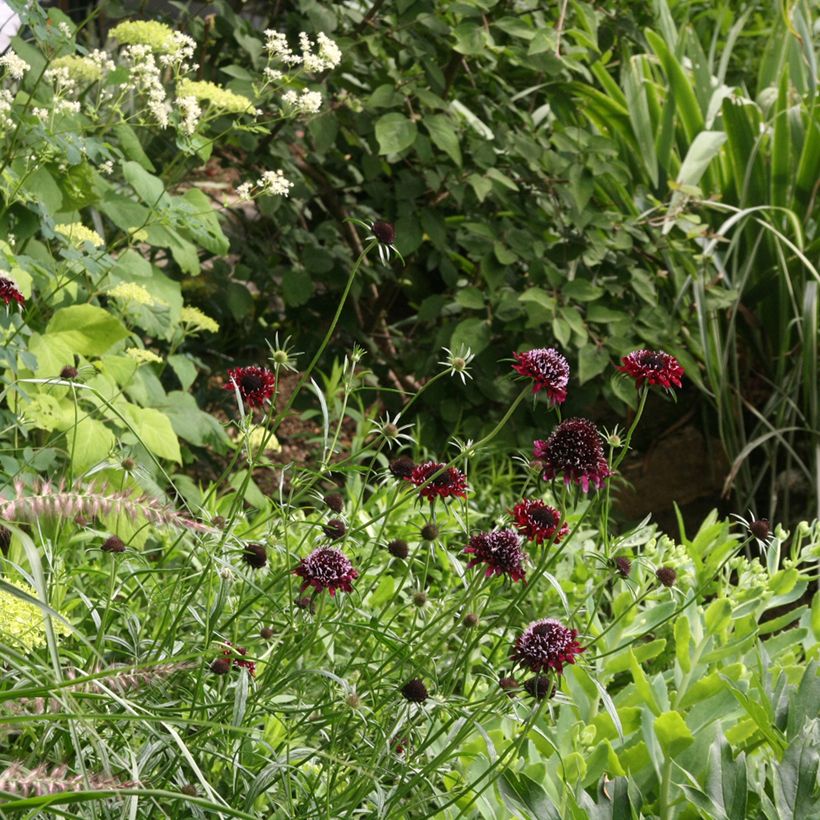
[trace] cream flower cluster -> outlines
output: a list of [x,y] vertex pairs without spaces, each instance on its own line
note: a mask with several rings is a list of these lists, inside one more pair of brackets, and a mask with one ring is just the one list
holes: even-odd
[[238,114],[245,113],[255,114],[259,113],[248,98],[208,81],[195,81],[184,79],[178,83],[177,92],[179,97],[192,97],[197,100],[206,102],[222,112]]
[[287,179],[281,170],[274,171],[265,171],[255,183],[246,182],[236,187],[236,195],[243,200],[249,200],[258,195],[263,195],[288,196],[290,191],[294,184]]
[[167,127],[169,120],[170,106],[167,101],[165,89],[161,81],[161,69],[158,63],[150,45],[144,44],[127,45],[123,50],[123,55],[131,67],[130,72],[131,77],[138,91],[147,98],[147,108],[154,120],[162,127]]
[[30,65],[23,59],[18,56],[13,50],[8,50],[0,59],[0,64],[12,79],[18,80],[22,79],[26,72],[30,69]]
[[126,354],[131,358],[139,365],[150,363],[162,363],[163,359],[158,355],[152,351],[140,348],[133,347],[126,350]]
[[300,94],[293,90],[286,91],[283,97],[284,103],[302,113],[316,113],[320,110],[322,102],[322,97],[320,93],[307,89],[303,89]]
[[124,302],[131,302],[142,305],[151,306],[165,304],[160,300],[156,299],[144,286],[131,282],[123,282],[118,284],[107,292],[108,296]]
[[202,110],[195,96],[182,96],[176,98],[176,103],[180,116],[180,127],[182,132],[190,136],[195,132],[201,116]]
[[300,33],[299,39],[301,55],[292,51],[284,34],[275,30],[269,29],[264,32],[266,37],[266,49],[271,57],[279,60],[287,65],[302,65],[305,70],[312,73],[317,73],[334,68],[340,63],[343,54],[337,44],[323,33],[318,33],[315,45],[306,32]]
[[96,247],[104,246],[104,239],[95,231],[86,227],[80,223],[66,223],[55,225],[54,231],[61,235],[71,244],[82,250],[84,243],[89,242]]
[[197,308],[190,306],[184,306],[180,312],[180,323],[184,324],[190,332],[196,332],[200,331],[214,333],[218,332],[220,328],[219,324],[213,319]]

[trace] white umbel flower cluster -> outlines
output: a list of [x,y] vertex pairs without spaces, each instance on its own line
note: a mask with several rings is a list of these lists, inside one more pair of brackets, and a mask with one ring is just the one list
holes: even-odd
[[166,98],[166,93],[161,80],[161,69],[149,45],[135,44],[123,47],[123,54],[130,66],[130,75],[138,91],[146,97],[147,108],[154,120],[162,127],[167,127],[170,113],[170,106]]
[[286,178],[282,170],[265,171],[255,183],[245,182],[235,188],[236,194],[240,200],[251,200],[257,196],[265,195],[282,196],[287,197],[294,184]]
[[316,113],[321,109],[322,99],[321,93],[307,89],[303,89],[300,94],[291,89],[283,94],[283,102],[297,111],[301,113]]
[[196,98],[192,96],[184,96],[176,98],[176,103],[180,116],[180,128],[182,132],[190,136],[195,132],[201,116],[202,110]]
[[308,34],[304,32],[300,33],[299,39],[301,55],[292,51],[284,34],[270,29],[265,31],[266,41],[266,49],[271,57],[277,59],[287,65],[302,65],[305,71],[317,73],[335,68],[341,61],[342,53],[337,44],[323,33],[318,33],[315,44],[310,38]]
[[13,51],[9,51],[0,58],[0,64],[12,79],[18,80],[22,79],[26,72],[30,69],[30,65]]

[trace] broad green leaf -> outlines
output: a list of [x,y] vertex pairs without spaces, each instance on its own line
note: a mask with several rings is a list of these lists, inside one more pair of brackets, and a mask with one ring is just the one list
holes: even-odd
[[458,137],[454,127],[453,122],[449,116],[443,114],[429,115],[423,120],[424,126],[428,131],[434,144],[443,151],[461,168],[462,162],[462,155]]
[[477,318],[461,320],[454,330],[449,343],[450,350],[457,356],[468,349],[476,355],[483,351],[490,344],[490,328],[486,320]]
[[658,715],[654,722],[654,729],[659,742],[665,754],[670,757],[675,757],[693,742],[695,738],[678,711],[672,710]]
[[121,411],[126,419],[131,423],[137,436],[146,448],[158,457],[181,463],[181,455],[178,440],[168,416],[153,408],[142,408],[132,404],[127,404]]
[[66,432],[66,445],[68,453],[75,471],[83,471],[93,466],[107,458],[115,446],[115,438],[111,430],[98,420],[87,417],[82,418]]
[[690,640],[691,633],[689,621],[685,614],[681,614],[676,620],[674,625],[675,645],[676,658],[681,670],[685,673],[689,673],[691,669]]
[[375,132],[379,145],[379,154],[395,154],[400,153],[413,145],[417,136],[417,127],[415,123],[402,114],[395,111],[382,116],[375,124]]

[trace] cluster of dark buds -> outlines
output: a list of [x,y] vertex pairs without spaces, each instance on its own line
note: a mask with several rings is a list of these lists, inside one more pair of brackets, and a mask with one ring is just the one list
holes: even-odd
[[521,534],[530,541],[540,544],[546,541],[558,544],[569,532],[569,526],[562,521],[561,513],[555,508],[540,500],[529,500],[525,499],[515,505],[512,511],[516,527]]
[[240,396],[250,407],[261,406],[272,397],[276,386],[276,379],[274,374],[266,368],[257,366],[249,366],[228,369],[228,381],[223,388],[230,391],[238,392]]
[[326,590],[330,593],[331,597],[335,596],[337,589],[347,592],[352,592],[351,582],[358,577],[358,572],[353,567],[350,561],[340,550],[330,547],[320,547],[301,560],[299,564],[293,572],[303,579],[300,592],[312,587],[318,592]]
[[485,577],[490,577],[494,575],[505,575],[515,582],[525,580],[524,562],[526,555],[521,546],[523,538],[511,529],[504,529],[490,532],[482,532],[471,537],[464,552],[473,556],[468,565],[468,569],[480,564],[486,565]]
[[101,549],[106,552],[113,553],[121,553],[125,551],[126,547],[125,543],[116,535],[112,535],[103,542]]

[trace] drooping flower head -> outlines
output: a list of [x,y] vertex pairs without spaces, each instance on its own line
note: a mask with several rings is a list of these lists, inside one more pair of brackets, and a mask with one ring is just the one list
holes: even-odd
[[338,540],[344,537],[347,531],[347,527],[341,519],[333,518],[327,521],[322,527],[325,536],[332,541]]
[[638,389],[645,383],[651,385],[659,385],[666,389],[678,388],[682,387],[681,378],[684,374],[684,370],[678,361],[672,356],[662,351],[654,351],[643,349],[633,352],[622,358],[622,364],[615,369],[632,376]]
[[554,404],[560,404],[565,401],[570,372],[569,364],[566,358],[553,348],[537,348],[524,353],[512,353],[516,361],[512,369],[521,375],[533,380],[533,394],[544,389],[550,401]]
[[468,565],[468,569],[480,564],[486,564],[485,578],[494,575],[506,575],[514,582],[525,579],[525,571],[523,567],[525,554],[521,547],[522,537],[510,529],[479,533],[471,537],[464,552],[473,556]]
[[415,467],[410,478],[411,483],[418,487],[426,482],[441,469],[442,472],[419,490],[421,496],[427,499],[446,498],[453,496],[465,498],[467,488],[466,477],[461,471],[454,467],[445,468],[444,464],[432,461],[428,461]]
[[429,696],[428,690],[422,680],[418,678],[413,678],[405,683],[401,688],[401,693],[406,700],[412,703],[421,703],[427,700]]
[[392,461],[389,466],[390,473],[396,478],[401,480],[410,481],[416,466],[414,461],[409,456],[402,456]]
[[25,298],[13,281],[5,277],[0,277],[0,297],[7,306],[12,300],[23,306],[25,303]]
[[668,588],[674,586],[677,578],[677,573],[673,568],[664,566],[657,569],[655,573],[657,580],[664,586]]
[[555,685],[549,677],[544,675],[537,675],[524,682],[524,689],[530,696],[539,701],[553,696],[556,689]]
[[579,418],[570,418],[559,424],[546,440],[538,440],[534,442],[534,457],[543,463],[542,479],[550,480],[562,473],[566,484],[573,482],[581,486],[583,492],[588,492],[590,484],[599,489],[611,473],[603,451],[602,441],[594,424],[587,419]]
[[564,664],[574,664],[576,655],[584,651],[576,639],[578,631],[568,628],[555,619],[547,618],[530,623],[515,642],[511,655],[514,661],[538,674],[550,670],[560,675],[563,671]]
[[345,592],[352,592],[351,581],[357,578],[358,574],[347,557],[340,550],[330,547],[320,547],[301,560],[294,573],[303,579],[301,591],[311,587],[318,591],[328,590],[331,596],[335,596],[336,590],[340,589]]
[[519,532],[529,540],[538,544],[551,541],[557,545],[569,532],[568,524],[562,522],[561,513],[555,508],[538,499],[531,500],[525,499],[514,506],[512,513],[515,519],[515,525]]
[[392,245],[395,241],[396,236],[394,224],[381,220],[376,220],[372,226],[372,232],[375,238],[381,243],[387,245]]
[[276,383],[275,375],[266,368],[257,366],[243,367],[228,369],[228,381],[224,389],[232,391],[238,389],[240,395],[250,407],[260,406],[273,395]]
[[256,543],[250,543],[245,545],[242,554],[242,558],[247,565],[254,569],[262,569],[267,563],[267,552],[263,544]]

